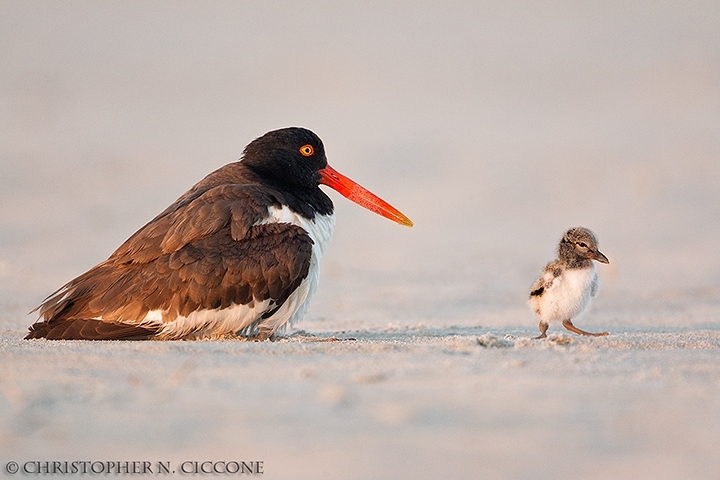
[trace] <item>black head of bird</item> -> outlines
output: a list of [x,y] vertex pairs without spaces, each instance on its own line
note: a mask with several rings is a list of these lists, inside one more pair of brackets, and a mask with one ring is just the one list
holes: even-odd
[[386,202],[352,180],[344,176],[328,165],[324,146],[320,138],[309,130],[296,127],[292,127],[270,132],[256,139],[246,147],[242,162],[254,171],[270,184],[281,186],[285,190],[301,196],[315,190],[321,184],[329,186],[345,197],[363,207],[402,225],[412,227],[413,223],[410,219]]

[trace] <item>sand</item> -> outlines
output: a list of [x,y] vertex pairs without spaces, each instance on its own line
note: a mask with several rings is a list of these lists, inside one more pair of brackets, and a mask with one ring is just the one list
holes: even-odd
[[[0,473],[13,461],[30,469],[45,461],[149,462],[158,477],[159,461],[180,475],[185,462],[261,462],[263,478],[591,478],[717,478],[720,467],[720,270],[717,247],[720,236],[720,49],[720,5],[715,2],[589,2],[381,4],[186,2],[181,3],[9,2],[0,2],[0,324]],[[337,231],[321,264],[321,286],[305,319],[278,342],[225,341],[120,343],[22,341],[35,316],[27,313],[60,285],[106,258],[119,244],[208,172],[239,157],[245,143],[269,130],[291,125],[310,127],[324,140],[331,165],[397,206],[416,223],[412,230],[395,225],[330,193],[337,206]],[[594,230],[611,265],[599,265],[600,295],[576,325],[587,330],[610,330],[608,338],[580,338],[553,324],[548,340],[534,341],[538,322],[526,304],[529,286],[549,259],[563,231],[578,224]]]

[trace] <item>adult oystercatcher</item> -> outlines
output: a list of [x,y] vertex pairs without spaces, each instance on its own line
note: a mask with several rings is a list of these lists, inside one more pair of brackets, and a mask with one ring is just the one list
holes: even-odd
[[545,338],[550,321],[559,320],[566,329],[580,335],[597,336],[608,335],[608,332],[593,333],[582,330],[574,326],[571,319],[583,312],[590,302],[598,293],[599,281],[593,260],[607,264],[609,260],[598,248],[598,241],[593,232],[585,228],[579,227],[570,229],[564,234],[558,247],[558,258],[545,267],[540,277],[531,287],[529,304],[540,319],[539,326],[541,334],[536,339]]
[[259,339],[274,338],[276,332],[302,318],[317,287],[319,261],[332,235],[334,226],[334,207],[330,198],[319,188],[319,184],[327,185],[359,205],[403,225],[412,226],[412,222],[395,208],[330,167],[320,138],[307,129],[292,127],[269,132],[248,144],[240,160],[212,172],[126,241],[105,261],[64,285],[38,307],[40,319],[30,327],[26,338],[106,340],[186,339],[217,338],[233,335]]

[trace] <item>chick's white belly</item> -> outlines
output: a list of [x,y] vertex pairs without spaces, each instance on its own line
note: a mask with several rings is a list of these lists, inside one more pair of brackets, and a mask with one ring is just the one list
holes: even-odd
[[586,269],[573,269],[565,270],[561,276],[555,278],[551,286],[545,291],[541,297],[537,298],[540,318],[545,322],[571,319],[581,314],[590,303],[593,282],[597,282],[597,274],[594,267]]

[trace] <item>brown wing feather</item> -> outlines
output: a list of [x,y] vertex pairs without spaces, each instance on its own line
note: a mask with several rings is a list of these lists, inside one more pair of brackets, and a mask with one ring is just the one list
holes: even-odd
[[233,238],[237,240],[243,238],[251,226],[267,216],[269,205],[279,205],[278,199],[268,194],[260,186],[229,184],[212,187],[189,200],[180,198],[176,203],[177,207],[168,209],[143,227],[126,241],[109,258],[120,262],[145,263],[154,260],[162,254],[177,251],[185,245],[219,230],[229,224]]
[[157,333],[158,328],[144,327],[133,325],[103,322],[99,320],[69,319],[57,321],[38,322],[31,326],[25,339],[45,338],[51,340],[75,339],[96,340],[147,340]]
[[531,287],[530,296],[531,298],[535,296],[542,296],[546,290],[552,286],[555,278],[557,278],[562,272],[559,261],[555,259],[555,261],[548,263],[543,270],[540,277],[535,281]]
[[[272,197],[248,190],[249,186],[227,185],[209,190],[182,207],[160,216],[137,232],[108,259],[67,284],[38,307],[41,319],[33,325],[27,338],[84,338],[91,339],[134,338],[155,333],[155,325],[138,325],[151,310],[163,310],[163,321],[171,321],[178,316],[186,316],[196,310],[222,308],[255,300],[272,299],[275,307],[281,305],[308,274],[313,243],[306,231],[292,224],[253,224],[267,215],[267,207],[275,202]],[[185,214],[193,217],[194,221],[180,221]],[[194,205],[195,202],[211,202],[213,206]],[[237,208],[240,201],[249,208]],[[222,226],[217,218],[224,218]]]
[[[47,300],[39,309],[44,319],[32,326],[29,338],[42,338],[44,333],[56,335],[50,327],[60,330],[59,323],[70,322],[60,338],[89,338],[85,336],[69,337],[78,330],[71,323],[102,318],[102,322],[112,325],[136,326],[152,310],[162,310],[164,321],[172,321],[178,316],[187,316],[195,310],[223,308],[252,301],[272,300],[272,308],[282,305],[308,274],[313,242],[301,227],[288,224],[263,224],[251,228],[247,237],[239,241],[233,240],[228,228],[190,244],[171,254],[164,254],[154,261],[141,264],[101,264],[71,282],[66,290]],[[107,331],[110,336],[118,333]]]

